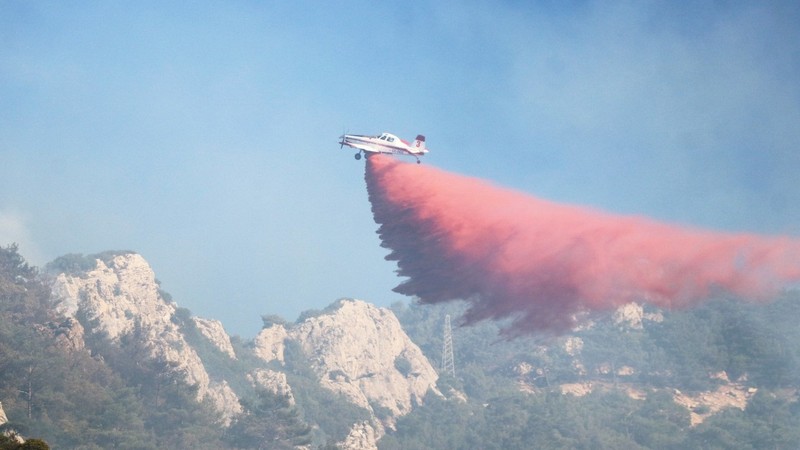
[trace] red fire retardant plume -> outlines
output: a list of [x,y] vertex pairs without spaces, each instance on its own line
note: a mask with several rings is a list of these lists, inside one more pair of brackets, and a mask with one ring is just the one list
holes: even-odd
[[382,246],[391,250],[386,259],[397,261],[399,275],[407,278],[394,289],[398,293],[418,297],[422,303],[435,303],[458,299],[469,301],[470,307],[464,318],[469,323],[484,319],[513,318],[505,334],[556,334],[574,327],[576,313],[612,309],[632,301],[644,301],[663,308],[689,307],[720,292],[764,302],[789,282],[800,280],[800,241],[785,237],[769,237],[746,234],[724,234],[669,225],[640,217],[617,216],[585,208],[558,204],[424,165],[411,164],[377,154],[367,159],[365,179]]

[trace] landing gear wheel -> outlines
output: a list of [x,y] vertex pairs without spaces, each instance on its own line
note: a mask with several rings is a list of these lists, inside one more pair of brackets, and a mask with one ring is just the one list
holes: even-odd
[[416,164],[421,164],[421,161],[419,160],[415,161],[418,163]]
[[362,156],[360,152],[354,155],[354,157],[356,160],[360,160]]

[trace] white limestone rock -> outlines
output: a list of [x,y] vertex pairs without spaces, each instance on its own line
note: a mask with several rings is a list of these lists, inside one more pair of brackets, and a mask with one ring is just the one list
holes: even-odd
[[343,442],[337,444],[338,448],[346,450],[377,450],[377,441],[379,437],[378,434],[371,424],[367,421],[362,421],[353,425],[348,435]]
[[213,403],[217,411],[222,412],[222,424],[227,427],[235,416],[242,413],[243,410],[238,397],[225,380],[221,382],[212,382],[207,392],[207,396]]
[[222,352],[226,354],[232,359],[237,359],[230,337],[225,331],[221,322],[217,320],[198,318],[200,317],[193,317],[192,319],[200,332],[208,339]]
[[437,373],[417,345],[413,343],[404,331],[395,315],[388,309],[380,308],[359,300],[341,300],[333,311],[309,318],[288,330],[280,325],[274,325],[262,331],[256,339],[257,354],[266,361],[283,361],[284,340],[289,339],[298,343],[317,374],[323,387],[342,394],[350,401],[373,412],[375,407],[379,407],[384,425],[392,426],[396,418],[410,412],[415,404],[421,404],[427,392],[436,389]]
[[284,357],[285,341],[288,337],[288,333],[284,325],[278,324],[273,324],[272,326],[262,329],[258,334],[254,340],[254,351],[257,356],[267,362],[274,360],[284,364]]
[[[179,327],[172,320],[177,306],[162,299],[153,270],[142,256],[134,253],[115,255],[105,261],[97,259],[95,268],[80,275],[61,274],[56,277],[52,289],[57,302],[56,310],[69,317],[75,318],[79,311],[92,326],[91,333],[104,333],[113,341],[119,342],[121,336],[133,336],[149,358],[174,364],[174,370],[182,374],[187,384],[198,386],[198,401],[203,399],[211,392],[211,380],[198,354],[185,340]],[[216,393],[216,399],[225,404],[220,407],[220,412],[234,411],[239,406],[233,391],[222,389]],[[217,336],[218,340],[225,341],[221,336]]]
[[291,405],[295,405],[295,400],[290,386],[285,373],[272,370],[259,368],[250,374],[248,374],[248,378],[253,385],[264,388],[277,395],[283,395],[287,396]]
[[61,274],[56,279],[53,290],[59,300],[57,309],[66,315],[74,317],[79,308],[85,312],[89,321],[96,321],[97,327],[93,332],[105,332],[114,341],[122,335],[131,333],[139,320],[142,328],[173,329],[175,325],[167,326],[175,310],[174,305],[166,303],[159,295],[154,273],[143,257],[137,254],[116,255],[107,266],[102,260],[96,260],[96,268],[79,277]]
[[584,341],[580,337],[574,336],[570,336],[565,339],[563,344],[565,352],[569,355],[574,357],[578,356],[581,352],[584,346]]
[[[264,361],[284,364],[287,341],[291,341],[305,354],[323,387],[344,395],[349,401],[372,412],[372,420],[355,428],[350,441],[365,443],[367,449],[383,435],[385,426],[393,426],[398,417],[405,414],[422,401],[429,390],[436,392],[437,373],[422,352],[408,337],[391,311],[357,300],[342,300],[329,311],[295,325],[274,324],[262,330],[254,339],[254,353]],[[134,252],[96,260],[95,268],[77,275],[59,274],[53,284],[58,311],[73,319],[80,317],[86,327],[86,333],[103,333],[117,343],[124,337],[131,337],[145,356],[170,363],[186,382],[198,387],[198,400],[210,398],[227,423],[242,411],[237,396],[224,380],[212,380],[197,353],[185,339],[180,324],[186,318],[181,318],[176,305],[162,299],[154,273],[143,257]],[[228,336],[218,321],[192,318],[198,330],[222,351],[233,359],[237,358]],[[294,403],[292,390],[283,372],[258,368],[249,375],[252,382],[280,394],[287,394]]]
[[625,325],[632,329],[642,330],[645,321],[663,322],[663,316],[660,312],[652,313],[645,313],[642,305],[633,302],[621,306],[616,310],[613,316],[614,323],[617,325]]
[[385,425],[392,426],[396,418],[410,412],[414,405],[421,403],[428,390],[436,390],[437,373],[419,349],[404,332],[398,320],[390,310],[378,307],[359,300],[341,300],[333,310],[315,317],[311,317],[288,329],[283,324],[276,324],[261,330],[254,341],[254,352],[263,360],[285,362],[285,344],[288,339],[298,343],[303,352],[309,359],[323,387],[342,394],[351,402],[374,413],[374,407],[379,407],[390,417],[383,417]]

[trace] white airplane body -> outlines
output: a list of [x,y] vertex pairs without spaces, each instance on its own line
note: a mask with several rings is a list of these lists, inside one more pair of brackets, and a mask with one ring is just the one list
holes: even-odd
[[355,155],[355,159],[361,159],[362,152],[366,155],[370,154],[381,153],[407,155],[415,157],[419,163],[419,157],[429,152],[425,145],[425,137],[422,135],[418,135],[415,140],[411,143],[389,133],[383,133],[377,136],[355,135],[343,134],[340,138],[340,147],[347,146],[359,150]]

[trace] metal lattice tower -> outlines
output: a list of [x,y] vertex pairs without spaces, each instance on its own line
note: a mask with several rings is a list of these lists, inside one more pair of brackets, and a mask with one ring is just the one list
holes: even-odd
[[440,371],[441,374],[448,374],[455,378],[455,368],[453,350],[452,334],[450,316],[449,314],[445,316],[444,335],[444,339],[442,357]]

